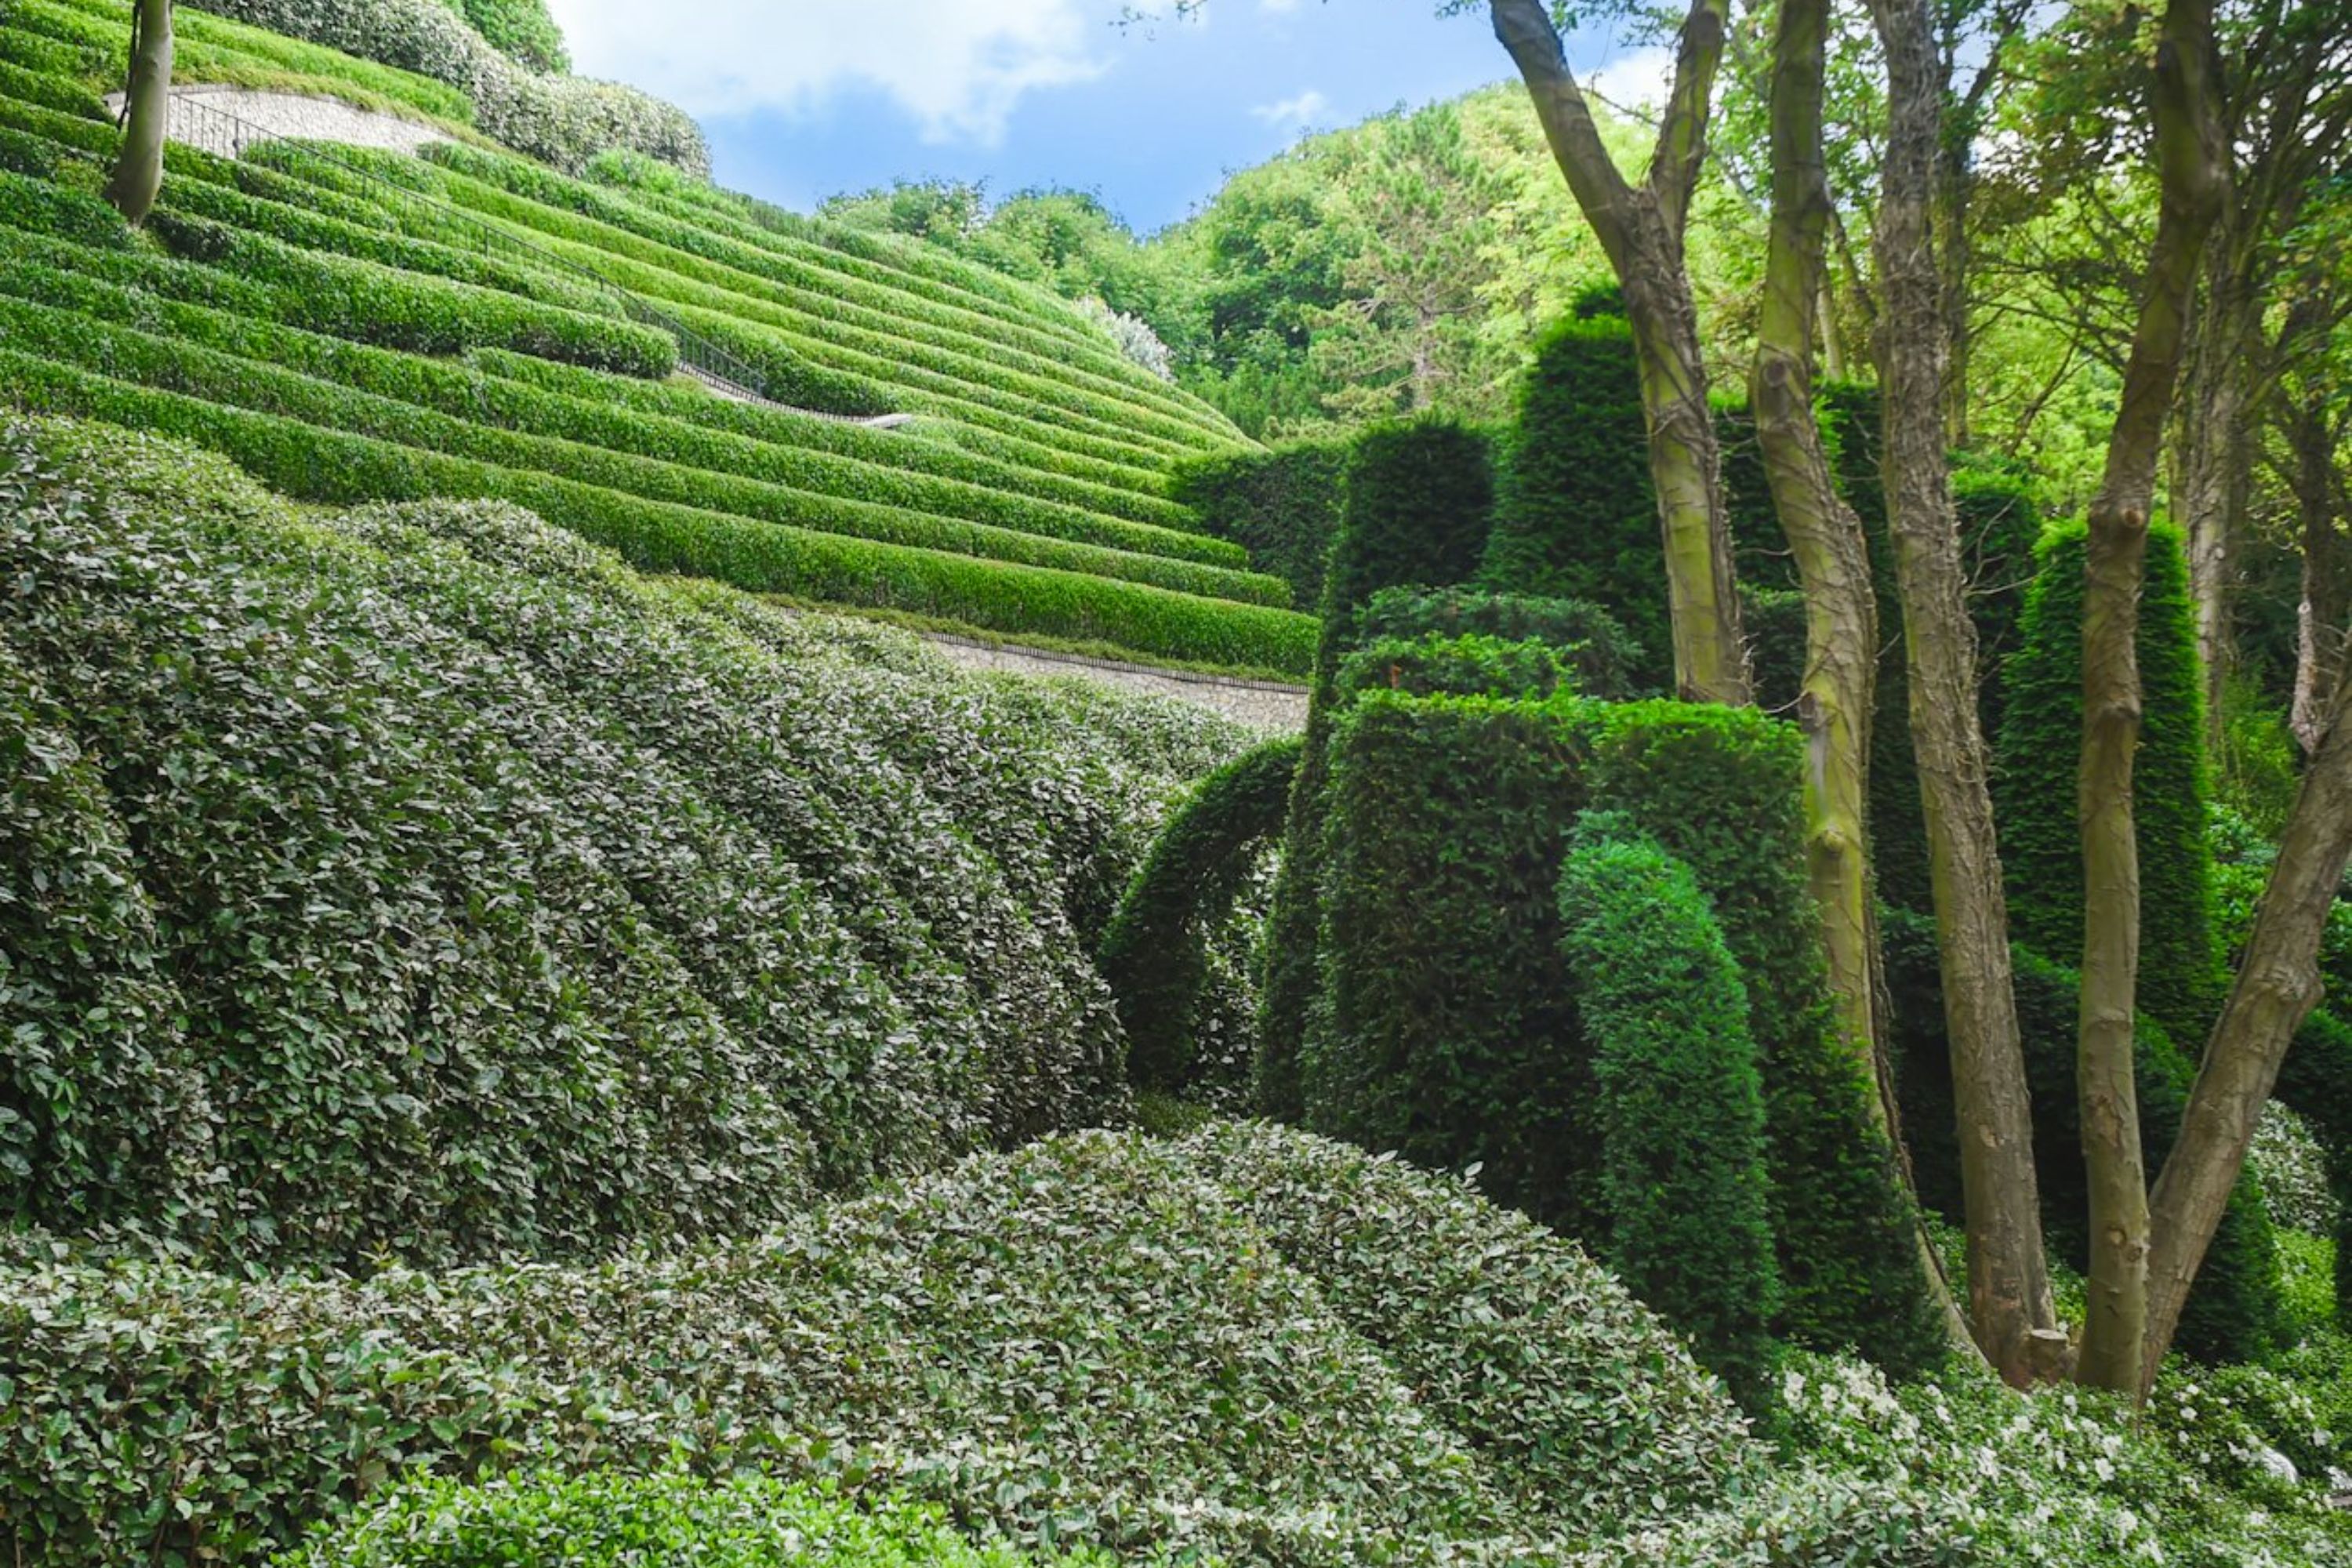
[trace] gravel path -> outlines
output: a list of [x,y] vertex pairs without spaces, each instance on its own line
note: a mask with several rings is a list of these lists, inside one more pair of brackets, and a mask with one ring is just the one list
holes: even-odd
[[924,634],[926,640],[945,658],[964,668],[1044,677],[1087,679],[1129,691],[1171,698],[1206,707],[1244,725],[1271,732],[1297,731],[1305,727],[1308,694],[1305,688],[1139,666],[1044,650],[989,645],[943,634]]
[[[204,116],[203,108],[216,109],[271,135],[322,141],[412,153],[427,143],[446,139],[440,131],[391,115],[362,110],[335,99],[197,84],[175,87],[170,138],[192,145],[207,146],[220,136],[219,122]],[[106,98],[110,111],[120,113],[122,94],[116,92]],[[200,106],[183,110],[182,104]]]

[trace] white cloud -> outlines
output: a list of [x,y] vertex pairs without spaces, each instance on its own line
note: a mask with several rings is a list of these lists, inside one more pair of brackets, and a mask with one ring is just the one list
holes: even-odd
[[1328,108],[1328,100],[1319,90],[1307,89],[1292,98],[1253,108],[1250,111],[1253,116],[1278,129],[1292,130],[1302,129],[1316,121]]
[[1103,51],[1116,37],[1105,23],[1117,10],[1090,0],[902,0],[886,8],[860,0],[550,0],[582,73],[624,80],[672,100],[698,115],[807,108],[835,89],[861,85],[879,89],[901,105],[933,140],[995,140],[1020,98],[1032,89],[1087,79],[1104,69]]
[[1583,85],[1609,102],[1629,110],[1663,108],[1671,85],[1674,55],[1665,47],[1644,47],[1621,55],[1580,79]]

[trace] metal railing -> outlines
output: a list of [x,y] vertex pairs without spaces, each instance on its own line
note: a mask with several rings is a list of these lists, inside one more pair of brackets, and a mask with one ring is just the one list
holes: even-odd
[[[299,152],[387,194],[431,210],[445,225],[474,237],[486,255],[504,255],[575,279],[610,296],[626,318],[669,334],[677,342],[679,368],[721,395],[799,415],[887,430],[908,422],[910,416],[898,415],[862,417],[794,406],[768,397],[763,391],[765,378],[755,367],[594,268],[509,231],[447,201],[414,189],[314,142],[304,141]],[[237,160],[261,142],[301,140],[255,124],[191,92],[174,89],[169,125],[170,139],[215,156]]]

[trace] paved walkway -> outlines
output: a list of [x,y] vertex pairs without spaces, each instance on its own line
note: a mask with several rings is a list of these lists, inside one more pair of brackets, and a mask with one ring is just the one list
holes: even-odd
[[998,647],[945,634],[930,633],[924,637],[943,657],[966,668],[1006,671],[1031,676],[1088,679],[1125,690],[1172,698],[1210,709],[1247,726],[1270,732],[1294,732],[1305,728],[1308,695],[1305,688],[1222,676],[1171,670],[1019,647]]
[[[205,107],[218,110],[269,134],[412,153],[428,143],[447,139],[438,130],[389,114],[363,110],[336,99],[200,84],[174,87],[173,120],[166,135],[190,145],[207,145],[215,134],[202,114]],[[119,91],[106,97],[110,111],[120,113],[122,96]]]

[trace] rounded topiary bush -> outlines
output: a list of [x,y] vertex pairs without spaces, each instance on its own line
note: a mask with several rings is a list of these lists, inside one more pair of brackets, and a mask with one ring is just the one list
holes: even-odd
[[1509,643],[1538,642],[1551,649],[1573,675],[1577,689],[1588,695],[1615,700],[1631,695],[1631,670],[1641,663],[1642,653],[1614,616],[1601,606],[1582,600],[1549,598],[1454,585],[1439,587],[1394,586],[1374,593],[1363,609],[1359,637],[1363,639],[1480,637]]
[[1769,1403],[1774,1356],[1770,1335],[1780,1287],[1771,1231],[1763,1089],[1740,972],[1691,872],[1620,816],[1587,814],[1563,865],[1559,891],[1566,952],[1589,1048],[1601,1139],[1601,1184],[1608,1227],[1603,1253],[1631,1290],[1691,1338],[1701,1360],[1725,1378],[1752,1410]]

